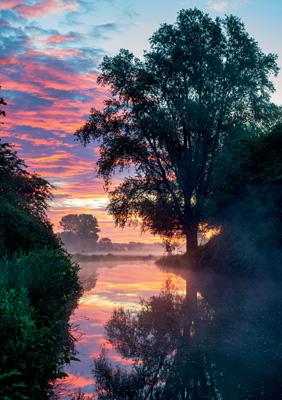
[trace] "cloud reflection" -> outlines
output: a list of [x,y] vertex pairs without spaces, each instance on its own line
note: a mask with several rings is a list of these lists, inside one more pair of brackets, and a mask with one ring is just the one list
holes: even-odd
[[78,309],[75,312],[72,319],[72,324],[80,326],[76,334],[79,340],[77,344],[78,356],[81,362],[75,362],[68,368],[67,372],[71,374],[71,382],[68,378],[65,382],[67,391],[80,388],[89,393],[93,391],[94,381],[89,385],[89,376],[90,372],[93,368],[93,357],[97,357],[103,344],[108,349],[110,358],[113,363],[121,363],[125,366],[130,364],[130,361],[124,359],[112,349],[110,345],[105,342],[105,337],[104,326],[110,317],[112,312],[116,308],[121,307],[133,309],[139,308],[140,298],[148,298],[153,295],[158,294],[164,286],[165,280],[170,279],[172,283],[181,293],[185,293],[185,281],[181,278],[171,273],[166,273],[160,270],[153,262],[149,263],[136,262],[132,263],[125,262],[115,263],[96,263],[86,262],[81,264],[81,276],[82,280],[86,277],[92,274],[97,274],[97,282],[94,288],[86,291],[80,301]]

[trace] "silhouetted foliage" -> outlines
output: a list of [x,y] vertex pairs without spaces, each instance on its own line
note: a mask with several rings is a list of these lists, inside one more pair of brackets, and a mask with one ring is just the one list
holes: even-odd
[[206,268],[209,266],[217,270],[239,274],[269,274],[282,278],[281,270],[282,254],[281,249],[282,227],[282,215],[281,211],[282,197],[282,127],[280,123],[268,132],[246,137],[243,131],[241,140],[234,142],[230,141],[219,158],[215,170],[214,185],[207,208],[207,216],[211,222],[222,226],[222,234],[211,240],[202,251],[202,263]]
[[83,251],[87,250],[90,251],[94,249],[98,240],[98,234],[100,231],[96,217],[90,214],[70,214],[62,217],[60,225],[63,230],[63,232],[59,235],[65,245],[70,249],[74,251]]
[[[0,120],[1,118],[1,117],[6,115],[5,111],[2,109],[4,105],[5,107],[7,104],[5,100],[3,99],[5,98],[0,97]],[[0,85],[0,89],[1,91],[1,87]]]
[[41,248],[47,244],[49,247],[58,248],[59,245],[46,216],[47,205],[51,195],[51,186],[47,181],[35,174],[31,174],[27,171],[25,163],[19,157],[9,144],[0,141],[0,255],[8,252],[12,252],[18,249],[22,249],[26,250],[37,248]]
[[101,238],[99,241],[100,244],[109,245],[113,244],[112,243],[111,239],[106,237],[105,238]]
[[98,244],[98,248],[100,251],[104,251],[107,252],[115,250],[116,247],[115,244],[113,244],[110,238],[106,237],[100,239]]
[[99,231],[97,219],[91,214],[81,214],[79,215],[71,214],[65,216],[61,218],[60,225],[64,231],[71,232],[79,237],[83,237],[87,239],[93,239],[93,241],[98,241],[98,233]]
[[[82,291],[78,280],[78,266],[72,262],[67,253],[61,248],[58,240],[47,218],[47,208],[51,195],[51,185],[38,175],[29,173],[24,162],[12,148],[10,144],[0,141],[0,344],[0,398],[7,400],[34,400],[50,398],[53,394],[52,383],[58,378],[65,376],[63,366],[74,358],[74,342],[68,321],[71,313]],[[0,104],[5,104],[1,98]],[[0,116],[4,114],[0,109]]]
[[203,217],[203,206],[210,189],[210,180],[217,153],[222,150],[225,138],[230,135],[236,135],[235,127],[255,125],[275,114],[275,107],[270,106],[270,94],[274,89],[270,77],[277,74],[276,55],[263,53],[255,40],[248,35],[242,22],[234,16],[213,19],[197,9],[181,10],[175,25],[163,24],[150,40],[150,49],[144,53],[144,61],[139,60],[127,50],[122,50],[114,57],[105,57],[101,66],[102,72],[98,79],[99,83],[110,88],[112,97],[105,101],[104,111],[93,109],[89,119],[75,135],[85,144],[92,140],[98,140],[102,146],[98,163],[99,173],[108,184],[116,170],[122,170],[134,166],[135,174],[123,179],[122,183],[110,192],[110,202],[109,209],[118,225],[123,227],[128,223],[135,223],[139,217],[143,228],[168,237],[186,236],[191,251],[197,247],[197,228]]

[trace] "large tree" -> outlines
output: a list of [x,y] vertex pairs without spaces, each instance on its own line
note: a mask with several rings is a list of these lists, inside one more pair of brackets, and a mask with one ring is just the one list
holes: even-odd
[[98,79],[99,84],[109,87],[112,96],[107,100],[103,111],[92,109],[89,119],[75,135],[85,144],[93,140],[98,140],[101,146],[100,157],[98,161],[99,173],[109,185],[114,173],[128,168],[129,174],[113,191],[108,184],[110,198],[109,209],[119,227],[140,219],[143,228],[164,236],[185,236],[187,240],[187,251],[194,253],[197,247],[197,232],[203,217],[203,206],[210,189],[210,179],[216,156],[222,149],[226,136],[237,131],[233,127],[261,123],[270,109],[270,95],[274,88],[270,78],[278,72],[275,55],[263,53],[255,40],[248,35],[242,22],[234,16],[213,19],[198,9],[181,10],[174,25],[163,24],[150,39],[150,49],[144,53],[144,58],[140,60],[127,50],[122,50],[115,57],[105,57],[101,66],[102,72]]

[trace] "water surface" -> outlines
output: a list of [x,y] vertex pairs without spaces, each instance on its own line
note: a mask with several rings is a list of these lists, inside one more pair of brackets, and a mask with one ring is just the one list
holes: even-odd
[[[65,388],[71,393],[79,389],[89,394],[94,392],[93,359],[98,356],[103,345],[107,348],[108,358],[112,364],[129,365],[131,360],[114,351],[106,341],[104,326],[112,316],[113,310],[120,307],[131,310],[140,310],[140,298],[147,299],[159,295],[168,278],[183,296],[184,309],[176,311],[172,329],[167,322],[173,320],[166,310],[166,303],[159,313],[147,313],[144,329],[139,331],[137,339],[145,340],[148,345],[155,342],[159,345],[151,347],[151,353],[146,353],[148,347],[139,353],[141,365],[151,357],[149,367],[151,375],[161,377],[152,390],[153,398],[178,399],[190,400],[201,398],[213,400],[261,400],[282,399],[282,383],[280,373],[282,369],[282,316],[281,283],[274,280],[264,278],[248,279],[184,271],[166,272],[157,267],[153,262],[125,262],[81,263],[81,277],[85,290],[79,305],[72,318],[72,323],[78,326],[76,333],[78,356],[81,361],[72,363],[67,370],[69,377],[65,383]],[[159,357],[163,358],[165,367],[159,368]],[[144,393],[150,389],[145,382]],[[145,398],[141,383],[141,398]],[[164,397],[164,390],[169,393],[168,397]],[[192,293],[199,294],[189,299]],[[115,338],[116,343],[124,338]],[[152,323],[152,329],[147,325]]]
[[[159,269],[153,261],[147,262],[138,261],[130,262],[125,261],[123,262],[80,262],[81,269],[80,274],[84,289],[84,293],[81,299],[78,307],[73,314],[71,321],[76,327],[75,334],[78,340],[76,346],[80,362],[73,362],[66,370],[69,376],[66,380],[64,386],[64,392],[73,393],[79,389],[86,393],[93,393],[94,385],[94,380],[92,372],[93,366],[93,358],[98,356],[102,345],[110,347],[106,342],[105,337],[104,326],[115,308],[122,307],[126,309],[135,309],[139,307],[140,298],[146,299],[159,293],[164,286],[167,279],[170,279],[182,294],[185,290],[185,280],[171,272],[165,272]],[[116,352],[110,350],[110,360],[126,364],[126,360],[122,359]]]

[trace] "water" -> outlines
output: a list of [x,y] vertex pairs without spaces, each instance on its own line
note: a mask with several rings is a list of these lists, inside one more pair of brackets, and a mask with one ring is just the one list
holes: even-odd
[[[127,309],[135,309],[139,307],[140,298],[149,298],[150,296],[158,294],[163,287],[167,279],[171,279],[178,288],[180,292],[184,293],[185,289],[185,280],[173,273],[161,271],[153,262],[138,262],[140,261],[128,262],[84,262],[80,263],[81,270],[80,273],[84,288],[84,293],[80,301],[79,306],[75,311],[70,322],[76,326],[75,335],[78,339],[77,344],[78,357],[81,362],[73,362],[66,370],[69,376],[64,382],[64,392],[69,394],[73,393],[79,389],[86,393],[93,393],[94,385],[94,378],[91,372],[93,368],[93,358],[98,355],[102,345],[107,344],[105,338],[104,325],[110,317],[114,309],[118,307],[123,307]],[[117,353],[112,351],[111,356],[112,360],[126,364],[126,360],[123,360]]]
[[[72,318],[72,322],[78,326],[76,333],[78,339],[77,348],[81,362],[73,362],[68,368],[69,377],[64,383],[65,392],[72,393],[79,389],[89,394],[94,392],[93,359],[97,358],[103,345],[108,351],[108,359],[114,364],[126,366],[132,364],[131,357],[123,357],[129,348],[139,364],[139,374],[133,375],[135,385],[139,387],[139,398],[143,399],[151,391],[153,399],[177,399],[258,400],[282,399],[282,386],[280,375],[282,368],[282,343],[281,339],[282,321],[281,283],[264,279],[250,280],[182,271],[176,273],[161,270],[152,262],[135,262],[81,263],[81,278],[84,284],[85,291],[79,305]],[[122,320],[117,317],[113,322],[125,329],[124,334],[114,333],[111,338],[113,343],[118,346],[120,351],[113,350],[112,345],[106,342],[104,326],[111,317],[113,310],[120,307],[131,310],[140,310],[140,298],[149,299],[153,296],[158,296],[168,279],[178,289],[178,293],[184,297],[179,300],[168,297],[159,297],[152,308],[146,311],[139,320],[138,330],[131,341],[123,338],[130,333],[130,326],[120,324]],[[197,314],[193,308],[192,293],[198,293]],[[142,387],[142,367],[146,368],[147,380]],[[126,390],[130,385],[132,376],[125,376]],[[113,398],[131,399],[133,395],[126,397],[108,397]],[[142,344],[136,351],[134,342]],[[161,358],[165,366],[158,366]],[[183,300],[187,289],[189,297]],[[148,376],[152,385],[148,387]],[[159,377],[154,384],[154,376]],[[132,393],[138,392],[134,387]]]

